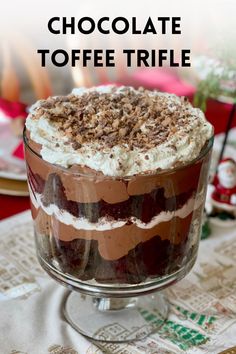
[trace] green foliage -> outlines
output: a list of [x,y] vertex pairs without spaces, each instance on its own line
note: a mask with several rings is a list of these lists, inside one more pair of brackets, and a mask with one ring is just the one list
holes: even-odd
[[197,87],[197,91],[194,98],[194,106],[201,108],[204,112],[206,109],[206,103],[208,98],[216,99],[220,97],[223,97],[227,99],[231,99],[232,101],[236,102],[236,66],[235,61],[226,61],[224,62],[219,62],[211,68],[209,68],[209,71],[205,79],[200,81]]

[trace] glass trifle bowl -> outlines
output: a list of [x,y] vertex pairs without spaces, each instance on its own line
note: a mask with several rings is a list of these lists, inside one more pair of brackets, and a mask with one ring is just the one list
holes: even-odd
[[[201,111],[192,107],[187,101],[177,96],[127,87],[102,86],[94,88],[76,90],[67,96],[50,98],[39,102],[33,107],[27,119],[24,135],[26,161],[37,252],[39,262],[49,275],[71,290],[63,300],[64,314],[69,323],[81,333],[96,340],[119,342],[143,338],[162,326],[168,315],[168,302],[161,290],[181,279],[189,272],[196,260],[200,234],[202,213],[204,206],[210,158],[213,140],[213,130]],[[156,320],[149,323],[149,315],[155,316]]]

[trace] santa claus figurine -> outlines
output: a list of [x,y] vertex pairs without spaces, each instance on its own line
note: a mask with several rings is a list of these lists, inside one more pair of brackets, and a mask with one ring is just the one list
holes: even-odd
[[213,184],[214,188],[211,196],[212,198],[213,213],[219,213],[223,212],[228,213],[231,218],[236,218],[236,163],[232,158],[227,158],[222,160],[219,164],[216,175],[214,179]]

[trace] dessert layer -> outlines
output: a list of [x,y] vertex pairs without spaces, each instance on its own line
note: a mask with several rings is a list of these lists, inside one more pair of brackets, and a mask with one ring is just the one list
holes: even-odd
[[140,228],[135,224],[125,225],[109,230],[98,231],[93,229],[92,230],[78,229],[71,225],[68,225],[58,220],[54,214],[48,215],[40,206],[37,210],[32,204],[32,213],[37,232],[46,236],[52,235],[56,239],[63,241],[69,242],[76,239],[93,240],[98,241],[98,249],[101,257],[107,260],[115,260],[125,256],[128,252],[136,247],[140,243],[144,243],[157,235],[163,240],[168,240],[173,244],[178,244],[187,238],[192,220],[193,212],[184,218],[174,217],[168,221],[161,222],[150,228]]
[[110,204],[102,200],[96,203],[79,203],[71,200],[67,200],[64,189],[59,177],[55,173],[49,176],[46,185],[43,181],[39,181],[39,176],[29,176],[29,187],[37,196],[39,204],[44,208],[52,206],[59,209],[59,212],[68,212],[72,217],[85,218],[91,223],[95,223],[101,218],[105,217],[117,220],[124,219],[128,221],[135,217],[144,223],[150,222],[152,218],[163,212],[173,212],[182,208],[190,199],[194,200],[195,194],[193,191],[174,196],[176,197],[165,198],[163,188],[157,189],[148,194],[137,196],[130,196],[128,200],[114,204]]
[[172,274],[180,269],[193,258],[196,253],[197,248],[197,244],[190,245],[187,238],[180,243],[175,245],[168,240],[162,240],[159,236],[155,236],[144,243],[139,244],[126,255],[116,260],[106,260],[102,258],[98,250],[98,241],[90,240],[76,239],[70,242],[66,242],[56,239],[38,235],[38,240],[41,238],[39,249],[43,257],[50,263],[58,266],[60,270],[81,280],[95,280],[100,283],[112,283],[137,284],[148,279]]
[[189,102],[174,95],[153,91],[135,90],[129,87],[121,87],[108,86],[75,91],[70,95],[62,97],[52,97],[46,100],[39,101],[32,109],[27,119],[26,124],[32,142],[41,145],[40,154],[45,161],[68,168],[74,165],[86,166],[107,176],[126,176],[164,169],[170,169],[188,162],[196,158],[213,133],[212,126],[206,120],[204,115],[199,109],[193,108]]
[[[33,185],[33,189],[40,194],[44,191],[45,181],[51,178],[53,174],[58,176],[63,186],[63,190],[68,201],[74,201],[80,203],[95,203],[102,201],[111,204],[120,203],[126,201],[132,196],[138,196],[150,193],[158,189],[163,189],[165,198],[175,197],[185,193],[190,194],[197,191],[199,178],[202,166],[202,159],[194,164],[176,170],[154,175],[140,175],[122,179],[93,175],[95,174],[87,175],[79,174],[74,170],[79,166],[74,166],[69,169],[64,169],[48,163],[33,153],[27,147],[25,152],[28,168],[29,179]],[[53,186],[50,187],[53,191]]]
[[[108,213],[104,215],[102,213],[95,221],[93,213],[87,208],[87,213],[84,213],[82,217],[76,216],[52,203],[46,205],[43,201],[43,197],[37,193],[33,193],[30,187],[30,196],[33,204],[36,209],[41,208],[47,215],[56,217],[62,223],[73,226],[76,230],[92,230],[101,231],[110,230],[124,226],[133,224],[142,229],[149,229],[157,225],[162,222],[170,221],[174,217],[184,218],[197,209],[203,204],[203,197],[200,193],[197,198],[191,198],[182,206],[171,211],[162,211],[146,221],[144,221],[141,212],[139,218],[135,216],[130,216],[130,213],[122,215],[116,213],[112,216]],[[144,205],[144,212],[146,212],[147,205]],[[86,211],[85,206],[83,211]]]

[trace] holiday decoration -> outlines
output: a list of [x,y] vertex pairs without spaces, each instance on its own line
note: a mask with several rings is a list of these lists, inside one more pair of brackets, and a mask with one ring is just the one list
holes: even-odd
[[[7,122],[9,121],[12,132],[15,136],[20,137],[22,136],[23,129],[25,120],[27,113],[26,108],[27,108],[26,104],[25,104],[21,102],[11,102],[5,99],[1,98],[0,99],[0,113],[2,122]],[[23,147],[23,143],[21,139],[18,144],[14,149],[12,152],[12,155],[18,158],[23,159],[24,157]]]
[[213,181],[213,191],[211,195],[212,209],[211,216],[215,216],[223,220],[230,219],[236,219],[236,162],[231,158],[224,158],[219,164],[217,169],[217,173]]
[[[0,74],[0,128],[2,133],[6,126],[11,127],[7,137],[16,143],[14,147],[11,143],[4,147],[0,146],[1,157],[9,170],[13,167],[9,160],[5,163],[6,157],[10,149],[11,162],[15,163],[14,158],[22,160],[24,159],[22,135],[25,119],[27,115],[27,108],[28,104],[24,103],[23,93],[26,86],[31,94],[30,100],[41,99],[46,98],[52,94],[52,90],[48,74],[45,68],[42,68],[35,52],[34,45],[29,41],[25,35],[18,33],[14,33],[14,35],[9,34],[8,40],[3,42],[0,48],[1,61]],[[20,75],[19,71],[21,68],[25,70],[24,76]]]

